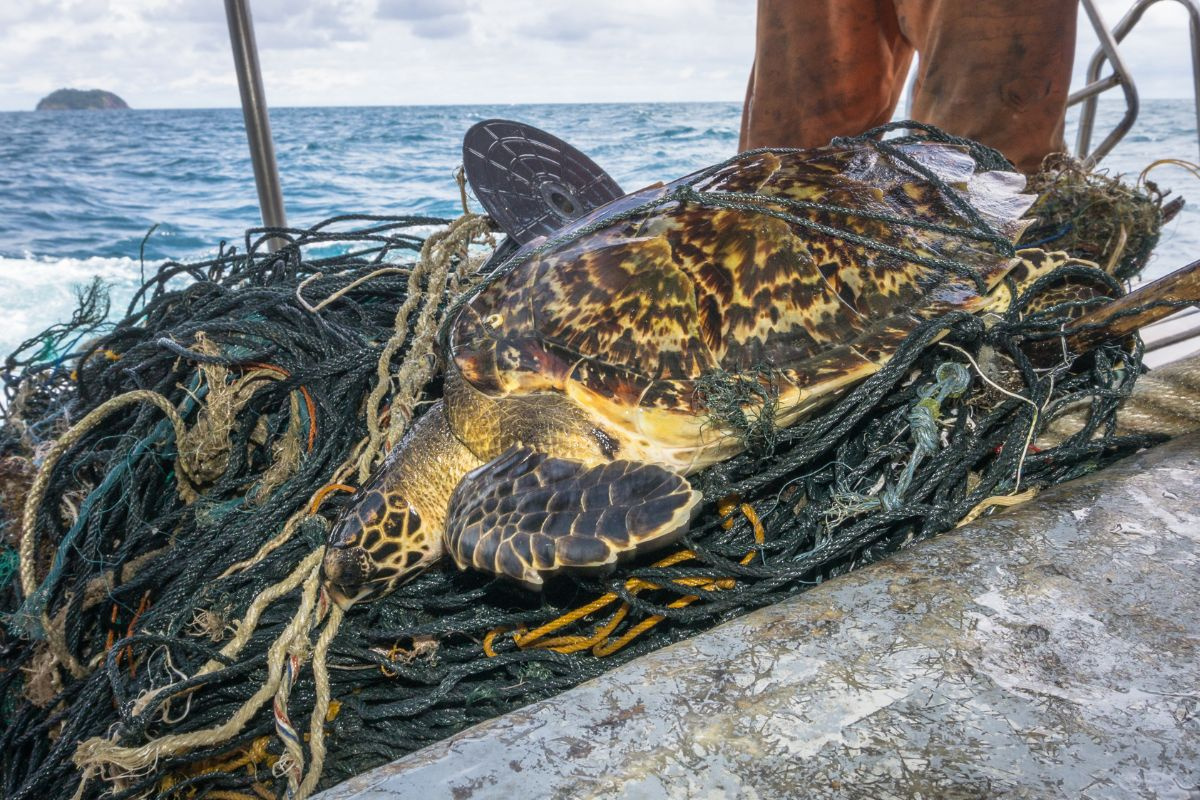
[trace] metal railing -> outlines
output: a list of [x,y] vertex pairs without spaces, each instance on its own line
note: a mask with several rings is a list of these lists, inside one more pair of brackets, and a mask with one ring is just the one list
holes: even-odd
[[[1082,103],[1075,153],[1089,167],[1094,167],[1133,127],[1140,109],[1137,87],[1117,47],[1142,18],[1148,9],[1162,0],[1137,0],[1126,14],[1110,31],[1104,22],[1093,0],[1080,0],[1083,7],[1099,39],[1099,45],[1089,62],[1085,86],[1070,95],[1067,106]],[[1182,320],[1198,312],[1192,309],[1171,316],[1143,330],[1148,359],[1152,364],[1163,360],[1169,348],[1200,339],[1200,327],[1194,326],[1180,330]],[[1093,151],[1091,144],[1096,118],[1099,94],[1119,86],[1122,90],[1127,105],[1123,117]],[[1197,125],[1197,137],[1200,144],[1200,7],[1195,0],[1175,0],[1188,12],[1192,61],[1193,93]],[[1101,79],[1100,74],[1105,62],[1111,65],[1112,73]]]
[[[1085,86],[1070,95],[1067,106],[1082,104],[1075,154],[1091,168],[1107,155],[1132,127],[1137,117],[1140,107],[1136,85],[1118,50],[1118,45],[1141,19],[1148,9],[1162,0],[1138,0],[1110,32],[1092,0],[1079,0],[1099,39],[1099,45],[1088,66]],[[1122,119],[1094,150],[1090,149],[1097,109],[1098,97],[1101,93],[1118,86],[1122,89],[1126,102],[1126,110]],[[1189,15],[1194,99],[1196,110],[1198,146],[1200,143],[1200,7],[1195,0],[1174,0],[1182,5]],[[1106,62],[1112,66],[1113,72],[1105,78],[1100,78],[1101,69]]]

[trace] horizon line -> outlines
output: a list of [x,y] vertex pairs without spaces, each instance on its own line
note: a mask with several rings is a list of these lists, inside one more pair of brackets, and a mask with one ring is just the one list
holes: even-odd
[[[632,101],[612,100],[542,101],[441,102],[413,103],[329,104],[298,105],[286,104],[268,104],[268,109],[287,108],[293,109],[306,108],[392,108],[504,106],[585,105],[685,105],[743,103],[743,98],[727,100],[636,100]],[[83,110],[110,111],[164,110],[241,110],[241,105],[217,106],[198,106],[167,107],[134,106],[124,109],[78,109]],[[37,109],[24,108],[0,108],[0,112],[33,112]],[[55,111],[72,110],[77,109],[54,109]]]
[[[355,108],[416,108],[437,107],[442,108],[496,106],[564,106],[587,105],[698,105],[744,103],[744,98],[734,99],[690,100],[596,100],[561,101],[498,101],[476,102],[381,103],[359,104],[322,104],[300,105],[288,104],[268,105],[268,109]],[[203,110],[241,110],[241,105],[217,106],[196,105],[167,107],[149,106],[134,106],[124,109],[59,109],[51,111],[180,111]],[[1191,95],[1175,95],[1171,96],[1143,96],[1141,101],[1192,100]],[[0,107],[0,113],[48,113],[28,107],[12,108]]]

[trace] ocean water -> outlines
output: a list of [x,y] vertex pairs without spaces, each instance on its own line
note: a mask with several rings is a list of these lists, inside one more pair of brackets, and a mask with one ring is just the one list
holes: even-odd
[[[158,226],[144,243],[147,268],[165,259],[200,259],[213,252],[222,240],[240,243],[245,229],[261,222],[241,116],[239,109],[99,112],[0,112],[0,357],[48,324],[69,317],[78,287],[98,275],[111,285],[117,302],[131,294],[138,281],[140,248],[150,226]],[[302,226],[344,213],[454,215],[460,207],[454,172],[461,160],[461,138],[468,127],[482,119],[502,116],[535,124],[578,146],[609,172],[628,192],[659,180],[669,180],[728,157],[736,151],[740,109],[738,103],[309,108],[273,108],[271,121],[289,224]],[[1136,126],[1101,165],[1113,173],[1135,174],[1161,157],[1198,161],[1195,117],[1191,100],[1146,100]],[[1154,172],[1153,179],[1192,201],[1166,231],[1148,275],[1152,277],[1200,256],[1200,180],[1170,165]],[[1124,111],[1118,104],[1102,104],[1096,131],[1102,138]],[[1067,141],[1074,139],[1072,114]]]

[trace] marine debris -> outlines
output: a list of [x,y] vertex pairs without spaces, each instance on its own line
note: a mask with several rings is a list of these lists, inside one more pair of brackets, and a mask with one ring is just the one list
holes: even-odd
[[1162,226],[1182,209],[1183,201],[1179,196],[1167,202],[1167,194],[1151,181],[1141,181],[1134,186],[1119,177],[1087,170],[1080,161],[1063,154],[1049,156],[1042,169],[1030,179],[1028,190],[1037,194],[1038,199],[1028,213],[1037,221],[1027,229],[1021,241],[1022,246],[1065,251],[1076,257],[1095,261],[1120,280],[1130,280],[1144,269],[1158,241]]
[[[489,249],[487,219],[469,214],[454,221],[413,217],[338,217],[305,230],[258,230],[204,263],[166,263],[147,279],[120,321],[103,330],[90,311],[28,343],[4,367],[7,406],[0,435],[6,564],[16,571],[0,588],[6,623],[0,642],[0,791],[6,798],[301,797],[516,707],[557,693],[630,658],[803,590],[1023,494],[1087,473],[1157,440],[1153,435],[1116,435],[1114,414],[1140,374],[1140,347],[1104,343],[1082,358],[1035,367],[1020,347],[1026,339],[1052,339],[1079,301],[1021,313],[1023,302],[995,321],[956,311],[918,326],[884,368],[813,418],[781,431],[746,429],[760,446],[696,476],[706,500],[693,529],[676,550],[628,564],[608,578],[573,577],[552,581],[540,595],[452,567],[430,570],[386,597],[341,613],[319,589],[317,569],[329,520],[440,388],[432,354],[434,335],[451,304],[481,277],[475,273]],[[1040,429],[1082,399],[1088,404],[1079,429],[1048,450],[1029,446]],[[748,387],[717,385],[725,404]],[[272,255],[263,243],[279,235],[290,243]],[[98,309],[103,291],[93,286],[84,303]],[[1000,156],[974,145],[980,163]]]

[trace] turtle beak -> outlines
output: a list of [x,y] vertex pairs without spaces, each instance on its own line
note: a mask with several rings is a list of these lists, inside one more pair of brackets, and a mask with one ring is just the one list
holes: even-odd
[[326,551],[322,566],[323,579],[332,599],[344,610],[372,593],[370,586],[373,571],[367,551],[361,547],[343,547],[329,546]]

